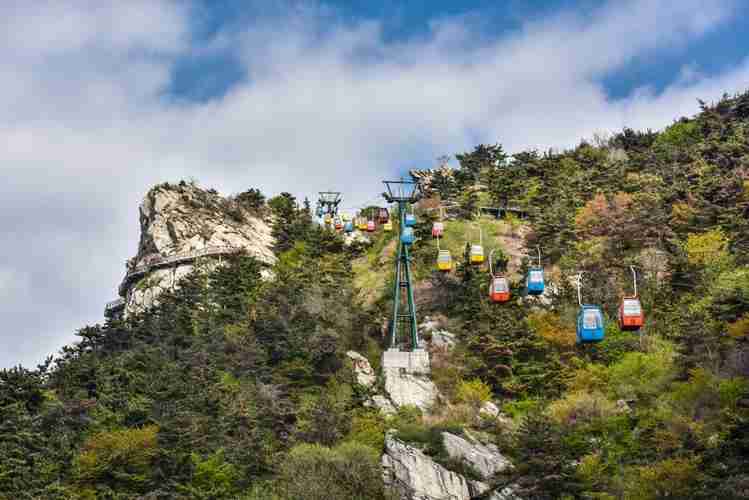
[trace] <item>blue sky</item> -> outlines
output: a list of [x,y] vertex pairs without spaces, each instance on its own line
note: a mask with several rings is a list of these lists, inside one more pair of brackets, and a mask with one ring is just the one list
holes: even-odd
[[[352,24],[369,21],[376,21],[382,24],[382,39],[387,42],[398,42],[429,36],[431,23],[447,19],[465,17],[473,20],[479,36],[486,39],[497,39],[516,31],[528,20],[545,18],[564,11],[575,11],[584,15],[607,4],[600,0],[498,1],[484,0],[467,0],[459,2],[443,0],[383,1],[353,0],[335,0],[320,4],[332,11],[339,22]],[[705,75],[718,74],[739,63],[749,54],[749,37],[746,33],[746,19],[749,14],[749,2],[735,4],[735,14],[718,29],[679,46],[665,47],[637,56],[628,64],[602,77],[601,82],[611,99],[624,98],[640,86],[649,86],[658,92],[681,77],[685,64]],[[179,98],[195,100],[207,100],[221,96],[246,76],[235,60],[234,50],[229,49],[208,57],[192,55],[178,59],[168,92]],[[196,44],[204,43],[224,30],[238,30],[249,21],[265,17],[283,16],[283,9],[244,0],[199,0],[192,3],[193,16],[191,37]]]
[[471,150],[477,143],[502,143],[508,151],[572,147],[582,139],[628,127],[659,129],[698,110],[697,99],[712,100],[749,89],[749,38],[744,32],[749,6],[744,0],[688,0],[424,1],[162,0],[38,0],[0,1],[0,165],[4,182],[0,184],[0,317],[4,321],[0,365],[33,364],[72,340],[76,328],[101,321],[104,303],[113,298],[127,258],[135,253],[139,235],[138,203],[153,184],[190,178],[229,195],[255,186],[270,196],[283,191],[311,197],[319,190],[342,189],[347,206],[374,200],[382,188],[380,181],[414,167],[432,167],[437,157]]

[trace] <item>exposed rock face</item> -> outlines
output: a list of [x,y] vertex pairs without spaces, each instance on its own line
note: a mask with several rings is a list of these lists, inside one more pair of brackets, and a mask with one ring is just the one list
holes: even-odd
[[214,266],[223,255],[242,249],[268,265],[276,261],[272,250],[273,240],[270,227],[266,222],[236,201],[221,196],[213,190],[205,190],[189,183],[182,182],[176,185],[164,184],[152,188],[146,195],[139,208],[140,214],[141,235],[137,255],[127,262],[127,269],[130,279],[125,279],[119,293],[125,298],[125,314],[131,313],[154,305],[160,293],[173,287],[183,277],[193,271],[197,257],[191,257],[200,254],[202,264]]
[[382,415],[387,416],[396,414],[396,409],[392,403],[385,396],[379,395],[375,395],[364,405],[369,406],[373,406],[379,410]]
[[374,371],[366,358],[357,352],[353,351],[349,351],[345,354],[351,360],[356,377],[358,383],[365,387],[370,388],[374,385],[376,378]]
[[390,349],[384,353],[382,369],[385,380],[385,390],[396,407],[408,405],[416,406],[426,413],[433,406],[438,397],[437,388],[427,375],[429,371],[429,353],[422,350],[411,352],[402,352]]
[[503,471],[511,467],[511,463],[502,455],[494,444],[483,444],[473,439],[469,440],[443,431],[442,436],[444,446],[450,457],[459,460],[472,467],[475,471],[479,473],[484,480],[488,480],[495,474]]
[[[382,457],[383,474],[385,485],[399,496],[400,500],[467,500],[488,490],[489,486],[482,482],[469,480],[457,473],[450,471],[436,462],[416,448],[406,444],[396,438],[392,433],[388,433],[385,440],[385,452]],[[516,498],[508,488],[500,492],[495,492],[490,496],[490,500],[508,500]]]
[[499,416],[500,412],[499,408],[491,401],[486,401],[482,406],[479,411],[480,416],[487,418],[495,418]]

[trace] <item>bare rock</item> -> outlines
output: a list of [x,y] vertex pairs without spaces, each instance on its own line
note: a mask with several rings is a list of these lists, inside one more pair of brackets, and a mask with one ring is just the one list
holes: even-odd
[[468,439],[446,432],[442,432],[442,438],[445,449],[451,458],[460,460],[471,467],[480,474],[484,480],[488,480],[495,474],[512,467],[511,463],[502,455],[494,444],[483,444],[473,439]]
[[348,351],[346,354],[351,361],[356,377],[357,382],[364,387],[370,388],[374,385],[376,378],[374,371],[366,357],[355,351]]

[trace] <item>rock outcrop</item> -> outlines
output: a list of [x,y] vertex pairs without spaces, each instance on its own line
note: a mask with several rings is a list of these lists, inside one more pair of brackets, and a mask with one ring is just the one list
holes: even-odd
[[254,212],[235,200],[223,197],[213,190],[204,190],[191,183],[181,182],[177,184],[161,184],[151,189],[144,198],[139,208],[141,232],[138,253],[127,262],[126,276],[118,291],[125,300],[125,315],[154,305],[160,293],[175,286],[181,278],[193,271],[196,264],[215,265],[223,256],[239,251],[245,251],[267,265],[276,261],[272,249],[273,241],[270,225]]
[[357,352],[353,351],[348,351],[346,354],[351,361],[356,378],[357,383],[367,388],[371,388],[374,384],[376,380],[375,374],[368,360],[364,356]]
[[[382,457],[383,475],[386,487],[393,492],[402,500],[468,500],[487,491],[490,487],[484,482],[468,480],[463,476],[447,469],[416,448],[401,441],[391,431],[385,438],[385,452]],[[489,500],[509,500],[517,498],[508,487],[500,492],[495,492],[490,495]]]
[[502,472],[512,467],[511,463],[500,453],[496,445],[490,443],[484,444],[473,438],[469,435],[465,438],[443,431],[442,436],[444,447],[450,457],[460,461],[469,466],[479,474],[484,480],[488,480],[498,472]]
[[392,349],[385,352],[383,356],[382,370],[385,382],[385,390],[393,403],[397,407],[409,405],[418,407],[424,412],[428,412],[438,399],[438,389],[428,376],[430,368],[428,351],[418,350],[411,352],[403,352]]

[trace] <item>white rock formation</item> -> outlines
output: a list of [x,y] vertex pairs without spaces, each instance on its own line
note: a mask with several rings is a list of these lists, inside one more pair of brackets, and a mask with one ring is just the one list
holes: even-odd
[[473,439],[466,439],[447,432],[442,432],[442,438],[445,449],[450,457],[462,461],[479,473],[484,480],[488,480],[495,474],[512,467],[511,463],[502,455],[494,444],[483,444]]
[[428,378],[429,368],[429,355],[427,351],[421,350],[406,352],[390,349],[383,354],[382,371],[384,376],[386,392],[396,407],[408,405],[416,406],[424,412],[428,412],[437,400],[438,396],[438,390],[432,381]]
[[[450,471],[436,462],[416,448],[406,444],[396,438],[393,433],[388,433],[385,440],[385,451],[382,457],[383,476],[386,487],[398,495],[401,500],[467,500],[486,491],[489,487],[486,483],[469,480],[457,473]],[[490,500],[510,500],[516,498],[508,488],[500,492],[495,492],[490,496]]]
[[393,404],[384,396],[378,394],[371,397],[369,401],[365,402],[365,406],[373,407],[377,408],[382,415],[387,416],[393,415],[397,413],[397,411]]
[[[125,314],[131,313],[154,305],[160,293],[175,286],[180,279],[194,270],[195,260],[185,259],[168,266],[154,265],[169,258],[217,249],[241,249],[264,263],[273,264],[276,259],[272,251],[273,240],[270,225],[235,201],[221,196],[213,190],[204,190],[190,183],[182,182],[176,185],[164,184],[152,188],[145,196],[139,208],[141,232],[138,252],[127,264],[127,272],[137,269],[148,269],[148,273],[139,273],[132,279],[124,282],[121,291],[125,298]],[[201,262],[208,266],[217,265],[218,255],[202,258]]]
[[353,351],[348,351],[346,354],[351,361],[356,377],[358,383],[364,387],[371,388],[374,384],[376,380],[375,374],[368,360],[364,356],[357,352]]
[[479,415],[485,418],[495,418],[499,416],[500,412],[499,408],[491,401],[486,401],[481,407],[479,411]]

